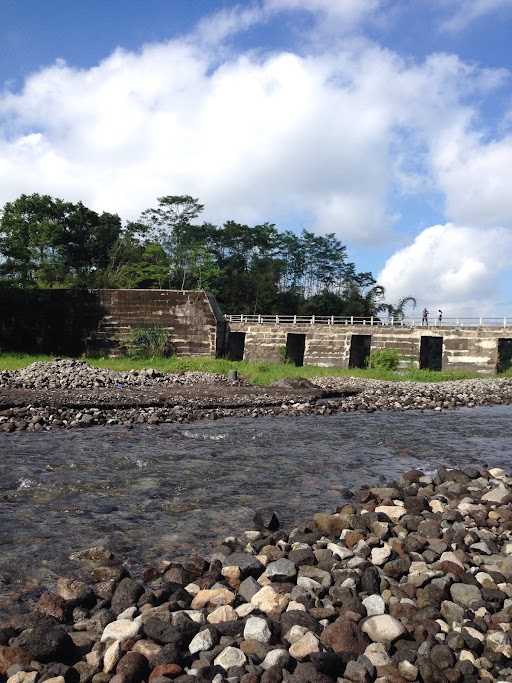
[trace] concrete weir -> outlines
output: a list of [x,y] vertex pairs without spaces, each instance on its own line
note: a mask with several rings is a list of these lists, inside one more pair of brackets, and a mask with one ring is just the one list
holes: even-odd
[[434,327],[351,324],[280,323],[238,322],[230,320],[227,329],[228,339],[233,334],[245,341],[243,350],[238,346],[238,356],[251,361],[257,360],[280,361],[292,342],[296,346],[296,337],[302,335],[304,346],[302,359],[291,358],[295,364],[346,367],[363,367],[369,353],[388,348],[399,349],[402,366],[435,370],[462,370],[486,374],[491,374],[508,369],[512,364],[512,327],[485,326],[463,327],[438,325]]

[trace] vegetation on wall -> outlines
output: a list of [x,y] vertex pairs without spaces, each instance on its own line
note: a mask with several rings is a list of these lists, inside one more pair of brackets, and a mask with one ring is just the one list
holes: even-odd
[[370,316],[394,308],[384,303],[384,292],[370,272],[359,271],[348,256],[346,248],[334,234],[318,235],[306,229],[301,232],[281,231],[272,223],[249,226],[230,220],[220,226],[199,221],[204,206],[191,196],[160,196],[156,207],[145,210],[139,220],[123,224],[118,215],[93,211],[80,202],[75,204],[45,195],[22,195],[4,206],[0,216],[0,284],[25,288],[146,288],[207,289],[215,295],[225,312],[250,313],[281,313],[306,315]]

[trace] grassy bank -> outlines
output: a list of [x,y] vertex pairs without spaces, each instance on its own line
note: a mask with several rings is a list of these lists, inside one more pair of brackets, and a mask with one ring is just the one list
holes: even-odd
[[[436,382],[449,380],[474,378],[479,375],[462,372],[436,372],[420,370],[413,370],[396,372],[382,369],[353,369],[329,368],[314,366],[296,367],[292,365],[261,362],[236,362],[220,359],[189,357],[180,358],[159,358],[143,359],[121,358],[94,358],[86,359],[92,366],[117,370],[143,369],[151,367],[164,372],[197,371],[225,374],[230,370],[237,370],[241,376],[256,384],[269,384],[283,378],[298,377],[310,378],[317,376],[347,376],[395,381],[405,381]],[[13,370],[22,368],[35,361],[50,361],[52,356],[17,354],[5,354],[0,354],[0,370]]]

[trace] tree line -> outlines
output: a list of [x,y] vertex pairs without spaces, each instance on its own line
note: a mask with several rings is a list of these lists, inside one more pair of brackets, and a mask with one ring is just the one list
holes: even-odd
[[[377,283],[371,272],[360,272],[349,258],[345,247],[334,234],[318,235],[305,229],[299,234],[287,230],[281,232],[272,222],[251,226],[229,220],[220,226],[199,220],[204,207],[197,199],[187,195],[159,197],[156,207],[143,211],[138,221],[123,223],[117,214],[93,211],[81,202],[73,203],[46,195],[25,195],[5,204],[0,214],[0,286],[28,288],[139,288],[206,289],[212,292],[226,312],[313,315],[370,316],[386,310],[396,316],[403,314],[404,302],[394,306],[384,303],[384,290]],[[409,296],[404,303],[415,301]]]

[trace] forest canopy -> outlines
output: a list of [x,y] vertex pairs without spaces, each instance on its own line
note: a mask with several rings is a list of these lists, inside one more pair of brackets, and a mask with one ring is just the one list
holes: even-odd
[[384,303],[384,292],[370,272],[360,272],[349,258],[345,247],[333,233],[320,236],[305,229],[299,234],[288,230],[282,232],[272,222],[249,226],[230,219],[220,226],[199,220],[204,208],[195,197],[170,195],[158,198],[156,207],[145,210],[137,221],[123,223],[117,214],[95,212],[80,202],[72,203],[46,195],[25,195],[5,204],[0,215],[0,285],[40,288],[138,288],[207,289],[215,295],[226,313],[280,313],[310,315],[374,315],[383,310],[398,310]]

